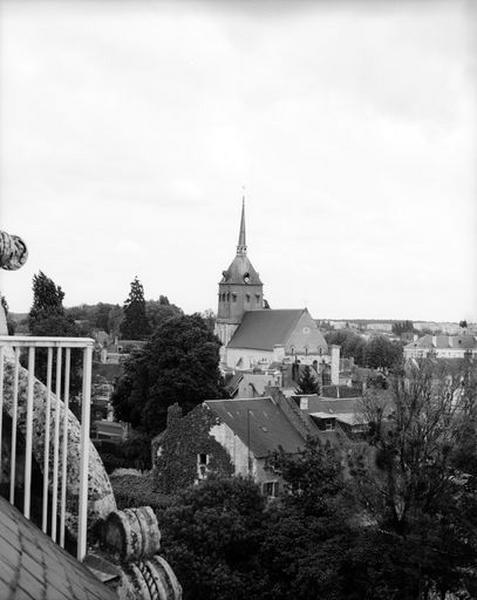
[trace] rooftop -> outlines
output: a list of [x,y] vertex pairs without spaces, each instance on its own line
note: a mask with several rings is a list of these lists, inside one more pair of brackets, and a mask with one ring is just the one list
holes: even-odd
[[419,339],[408,344],[404,347],[410,349],[415,348],[432,349],[430,348],[447,349],[473,349],[477,348],[477,340],[476,336],[465,334],[463,335],[425,335],[420,338]]
[[302,315],[306,309],[278,309],[276,310],[266,309],[245,312],[241,323],[228,345],[229,348],[246,348],[273,351],[275,345],[284,345]]
[[5,499],[0,496],[0,599],[14,598],[32,600],[43,598],[50,600],[110,600],[117,599],[116,594],[97,579],[88,569],[55,543]]
[[274,400],[268,396],[263,398],[224,400],[209,400],[204,403],[218,417],[232,429],[245,445],[249,446],[256,458],[264,457],[281,446],[285,452],[294,453],[304,447],[305,438],[290,421]]

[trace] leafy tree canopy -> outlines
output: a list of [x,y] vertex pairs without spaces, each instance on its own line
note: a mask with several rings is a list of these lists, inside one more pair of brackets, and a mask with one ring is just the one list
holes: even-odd
[[152,331],[155,331],[163,322],[172,317],[183,315],[183,311],[178,306],[171,304],[166,296],[161,295],[158,300],[150,300],[146,301],[146,315]]
[[177,402],[186,413],[205,399],[226,397],[218,367],[220,342],[210,331],[200,314],[178,316],[167,319],[158,327],[145,347],[132,356],[125,366],[125,374],[119,381],[112,400],[117,418],[130,422],[135,427],[139,427],[151,433],[158,433],[166,427],[167,408]]
[[246,600],[260,597],[256,590],[262,585],[259,573],[258,550],[263,535],[264,501],[257,486],[250,481],[237,478],[233,479],[211,480],[190,488],[176,498],[174,504],[159,515],[164,537],[163,551],[173,567],[184,588],[184,600]]

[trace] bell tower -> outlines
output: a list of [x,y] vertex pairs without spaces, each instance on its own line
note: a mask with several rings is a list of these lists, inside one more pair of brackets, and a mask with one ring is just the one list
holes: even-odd
[[224,346],[228,344],[241,321],[245,311],[263,309],[263,285],[247,255],[245,219],[245,201],[243,197],[238,243],[235,257],[227,270],[223,271],[221,280],[219,284],[217,320],[215,332]]

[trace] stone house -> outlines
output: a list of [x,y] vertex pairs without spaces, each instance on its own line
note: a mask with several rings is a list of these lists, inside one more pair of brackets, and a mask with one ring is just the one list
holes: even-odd
[[271,497],[277,495],[281,479],[267,468],[267,458],[271,452],[280,448],[291,455],[304,447],[307,436],[320,435],[319,430],[308,415],[302,412],[294,401],[281,396],[275,399],[271,397],[225,400],[208,400],[199,405],[182,418],[180,409],[176,404],[169,409],[167,429],[152,440],[152,460],[158,490],[165,493],[173,493],[213,475],[250,477],[260,485],[264,494]]

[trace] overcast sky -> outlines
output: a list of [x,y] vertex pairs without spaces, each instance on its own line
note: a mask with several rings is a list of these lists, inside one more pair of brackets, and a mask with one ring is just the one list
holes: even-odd
[[265,295],[272,308],[307,307],[315,318],[402,318],[440,320],[477,319],[476,119],[475,14],[470,11],[471,2],[262,2],[25,2],[0,0],[0,223],[3,230],[23,236],[30,250],[29,262],[18,272],[1,272],[0,286],[13,312],[27,311],[32,303],[31,277],[41,269],[66,291],[65,304],[125,301],[134,275],[142,281],[147,299],[164,294],[188,313],[216,307],[218,280],[236,253],[242,186],[246,186],[248,254],[265,284]]

